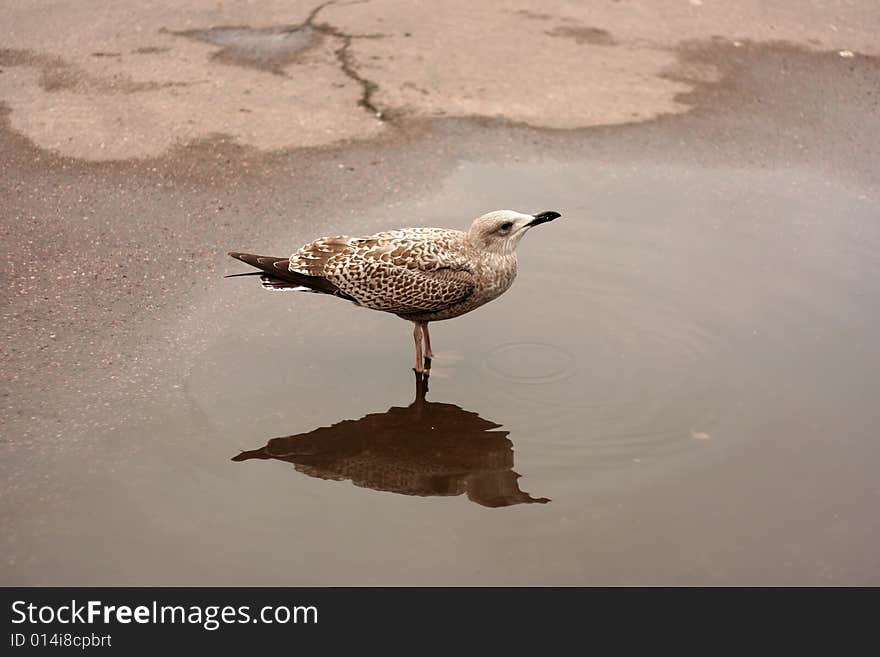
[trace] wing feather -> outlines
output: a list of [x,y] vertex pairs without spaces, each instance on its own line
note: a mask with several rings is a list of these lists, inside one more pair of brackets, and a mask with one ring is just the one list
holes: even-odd
[[402,315],[443,310],[466,299],[475,289],[474,278],[462,249],[464,234],[458,231],[425,228],[383,233],[363,238],[342,236],[323,238],[306,245],[291,256],[289,268],[293,272],[326,278],[362,306]]

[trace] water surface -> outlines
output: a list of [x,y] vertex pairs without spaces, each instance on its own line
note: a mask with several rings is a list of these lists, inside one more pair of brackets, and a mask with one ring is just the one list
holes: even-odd
[[211,298],[168,331],[201,324],[217,328],[163,385],[180,387],[186,403],[128,417],[105,444],[140,444],[138,456],[110,469],[71,461],[67,476],[84,481],[70,508],[42,520],[53,532],[33,530],[33,558],[18,565],[20,580],[74,583],[325,585],[360,584],[880,583],[880,503],[877,388],[880,279],[880,198],[852,183],[824,178],[808,170],[699,169],[666,163],[536,159],[508,165],[463,161],[437,194],[362,218],[370,232],[403,223],[465,227],[471,217],[493,209],[558,210],[564,217],[531,232],[520,246],[519,279],[502,298],[460,319],[433,324],[434,367],[426,397],[420,398],[411,369],[411,327],[394,316],[370,312],[329,297],[263,292],[252,279],[218,280]]

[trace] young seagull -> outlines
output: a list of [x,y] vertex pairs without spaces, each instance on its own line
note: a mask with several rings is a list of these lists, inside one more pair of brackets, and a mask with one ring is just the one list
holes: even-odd
[[270,290],[304,291],[338,296],[366,308],[392,313],[414,323],[416,373],[428,373],[433,355],[427,323],[460,316],[497,298],[511,286],[517,273],[516,248],[523,236],[533,227],[560,217],[559,212],[547,211],[532,215],[501,209],[478,217],[467,232],[437,228],[405,228],[363,237],[340,236],[320,238],[304,246],[287,259],[234,252],[228,254],[262,271],[236,275],[261,275],[263,287]]

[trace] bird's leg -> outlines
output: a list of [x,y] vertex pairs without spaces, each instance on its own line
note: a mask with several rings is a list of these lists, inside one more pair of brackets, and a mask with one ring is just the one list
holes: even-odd
[[422,322],[421,325],[424,338],[425,349],[424,358],[425,356],[426,369],[430,369],[430,363],[434,356],[431,347],[429,331],[429,322]]
[[422,351],[422,337],[421,322],[414,322],[414,332],[413,332],[415,344],[415,370],[418,375],[424,372],[424,367]]
[[429,326],[428,322],[422,322],[422,328],[424,337],[425,347],[425,358],[429,359],[433,359],[434,355],[431,348],[430,338],[429,331]]

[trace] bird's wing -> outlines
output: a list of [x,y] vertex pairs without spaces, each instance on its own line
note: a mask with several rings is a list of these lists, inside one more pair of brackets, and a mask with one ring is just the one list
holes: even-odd
[[457,231],[424,228],[382,233],[366,238],[339,237],[323,238],[308,244],[291,256],[290,271],[326,278],[361,305],[373,309],[402,314],[439,311],[461,302],[473,292],[475,285],[473,276],[459,247],[462,234]]

